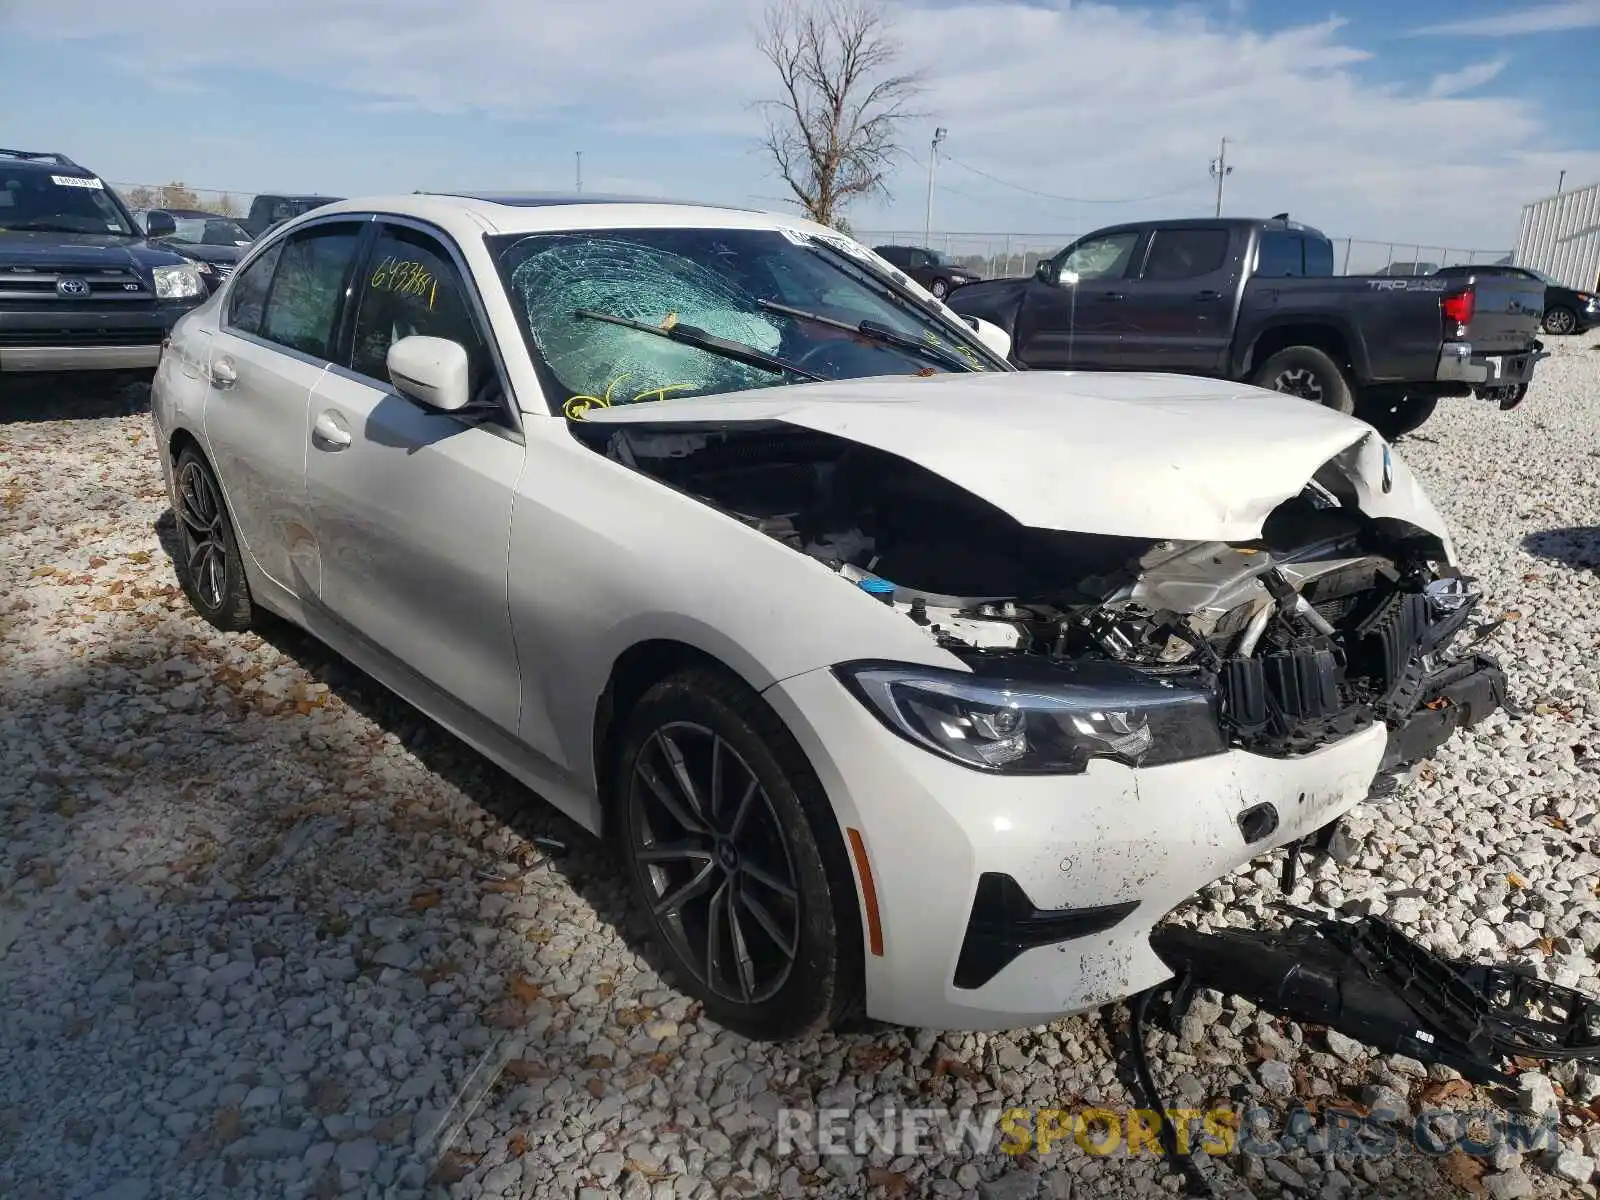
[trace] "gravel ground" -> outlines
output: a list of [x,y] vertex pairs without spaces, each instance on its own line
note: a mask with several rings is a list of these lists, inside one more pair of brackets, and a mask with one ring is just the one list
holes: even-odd
[[[751,1045],[710,1025],[654,972],[626,918],[622,877],[599,848],[437,727],[293,630],[222,636],[193,617],[172,581],[171,526],[139,390],[1,381],[0,466],[0,1194],[8,1197],[421,1196],[979,1196],[986,1200],[1173,1192],[1178,1186],[1152,1155],[971,1155],[937,1149],[917,1157],[780,1155],[774,1117],[783,1106],[1128,1103],[1105,1026],[1087,1017],[998,1037],[868,1029],[781,1048]],[[1552,978],[1600,992],[1600,826],[1596,826],[1600,535],[1600,336],[1561,340],[1518,412],[1455,401],[1401,449],[1430,487],[1504,624],[1492,639],[1529,714],[1457,736],[1394,797],[1359,808],[1335,856],[1304,873],[1295,900],[1346,912],[1383,912],[1446,952],[1530,963]],[[1152,1035],[1165,1094],[1197,1108],[1216,1098],[1471,1107],[1500,1101],[1412,1065],[1203,996],[1180,1037]],[[1210,1177],[1236,1195],[1593,1195],[1600,1071],[1525,1078],[1514,1105],[1562,1110],[1564,1154],[1431,1159],[1413,1151],[1366,1162],[1329,1154],[1215,1160]],[[1278,897],[1272,860],[1211,887],[1198,905],[1203,920],[1250,924]]]

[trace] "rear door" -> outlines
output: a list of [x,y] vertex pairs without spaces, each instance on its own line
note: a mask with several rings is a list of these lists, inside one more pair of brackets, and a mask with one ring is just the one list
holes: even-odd
[[[307,485],[321,567],[316,606],[326,615],[473,712],[509,732],[517,729],[520,684],[508,606],[507,575],[513,492],[527,452],[479,297],[453,243],[439,230],[407,220],[383,216],[353,289],[343,359],[318,380],[299,428],[308,450]],[[483,417],[437,411],[401,395],[391,384],[385,358],[392,343],[409,334],[448,338],[468,348],[474,394],[487,408]]]
[[1223,371],[1232,332],[1233,302],[1240,274],[1240,252],[1233,252],[1234,233],[1225,225],[1210,227],[1173,226],[1154,229],[1139,272],[1121,287],[1123,299],[1107,311],[1109,319],[1117,322],[1120,334],[1119,365],[1131,369],[1215,375]]
[[362,223],[346,219],[314,224],[274,243],[250,262],[231,284],[209,361],[210,388],[204,414],[205,434],[219,479],[224,481],[240,538],[258,566],[274,582],[303,597],[309,525],[305,479],[305,422],[311,391],[326,369],[335,339],[339,309],[354,263]]
[[1048,282],[1036,277],[1029,282],[1015,325],[1016,356],[1027,366],[1038,369],[1096,368],[1115,369],[1126,365],[1121,353],[1121,337],[1127,316],[1121,309],[1126,299],[1125,285],[1135,270],[1146,237],[1138,229],[1093,233],[1049,260],[1051,272],[1065,272],[1060,283]]

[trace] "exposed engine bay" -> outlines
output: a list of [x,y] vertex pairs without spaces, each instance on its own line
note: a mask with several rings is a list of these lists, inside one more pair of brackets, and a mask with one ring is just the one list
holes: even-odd
[[[1438,537],[1399,521],[1373,519],[1358,509],[1331,463],[1269,516],[1258,540],[1248,543],[1159,541],[1028,527],[932,471],[894,455],[829,434],[769,422],[716,427],[573,426],[575,435],[603,453],[704,501],[824,564],[926,630],[928,636],[979,670],[1096,663],[1212,691],[1229,744],[1267,755],[1303,754],[1381,721],[1394,729],[1422,710],[1463,709],[1432,720],[1438,736],[1389,755],[1407,761],[1431,750],[1458,724],[1470,724],[1504,702],[1504,676],[1484,657],[1451,650],[1481,598],[1449,563]],[[1472,696],[1450,690],[1470,677]]]

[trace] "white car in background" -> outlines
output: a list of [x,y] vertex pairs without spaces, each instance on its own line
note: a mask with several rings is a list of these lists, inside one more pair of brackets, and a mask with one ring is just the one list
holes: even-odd
[[182,549],[177,573],[196,610],[222,629],[243,629],[265,608],[303,626],[623,852],[642,912],[679,983],[727,1027],[769,1039],[821,1029],[854,1012],[927,1028],[1031,1025],[1136,993],[1171,974],[1149,945],[1152,928],[1198,889],[1257,855],[1330,826],[1391,766],[1423,756],[1501,700],[1505,681],[1490,660],[1449,650],[1477,598],[1456,571],[1446,527],[1404,466],[1368,426],[1318,406],[1238,384],[1160,375],[1016,372],[999,330],[968,325],[862,246],[802,220],[752,212],[607,199],[423,194],[335,203],[284,224],[253,246],[232,280],[175,328],[154,384],[153,414]]

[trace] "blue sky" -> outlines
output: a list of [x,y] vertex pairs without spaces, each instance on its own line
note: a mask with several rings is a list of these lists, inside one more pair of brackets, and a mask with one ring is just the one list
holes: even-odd
[[[1499,249],[1513,243],[1520,205],[1552,191],[1563,168],[1570,187],[1600,180],[1600,0],[1350,0],[1335,6],[1298,0],[1199,0],[1183,4],[1049,0],[909,0],[891,5],[907,65],[927,72],[926,118],[906,128],[909,156],[891,182],[892,200],[860,204],[849,214],[857,228],[918,230],[925,220],[927,143],[936,123],[949,129],[935,195],[936,229],[1065,235],[1126,218],[1208,213],[1214,200],[1207,165],[1221,136],[1231,137],[1228,212],[1288,212],[1335,234]],[[453,0],[164,0],[151,6],[116,0],[0,0],[0,142],[64,150],[112,181],[357,194],[418,188],[570,188],[580,148],[587,190],[639,191],[771,207],[784,192],[756,148],[761,119],[750,103],[772,93],[771,69],[752,48],[760,0]]]

